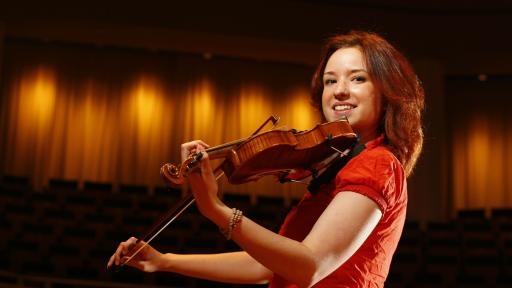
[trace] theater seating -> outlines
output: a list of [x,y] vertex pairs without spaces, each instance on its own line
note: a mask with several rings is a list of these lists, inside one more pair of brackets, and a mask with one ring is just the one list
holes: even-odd
[[[45,189],[38,191],[32,190],[29,177],[4,176],[0,184],[0,253],[5,256],[0,263],[0,287],[23,283],[28,287],[119,287],[119,282],[123,285],[145,285],[173,287],[242,287],[238,285],[229,285],[167,273],[142,273],[130,268],[114,273],[105,269],[106,262],[119,243],[131,236],[142,237],[181,197],[181,191],[164,187],[151,188],[138,185],[120,185],[116,187],[108,183],[87,182],[81,183],[75,180],[51,179]],[[481,210],[462,210],[451,221],[422,223],[409,221],[405,224],[402,237],[393,260],[386,287],[512,287],[512,209],[501,208],[492,210],[488,216]],[[211,253],[241,250],[234,242],[225,240],[215,225],[200,215],[193,205],[156,238],[151,244],[157,249],[178,253]],[[282,198],[261,197],[228,193],[222,196],[226,204],[240,209],[253,220],[276,232],[289,209]],[[243,287],[265,287],[265,285],[252,285]]]

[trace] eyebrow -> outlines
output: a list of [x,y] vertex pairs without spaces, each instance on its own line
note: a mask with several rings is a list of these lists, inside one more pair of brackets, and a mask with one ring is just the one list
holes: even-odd
[[[350,74],[356,73],[358,72],[362,72],[369,73],[364,69],[352,69],[354,70],[350,70]],[[327,72],[325,72],[324,75],[333,75],[337,73],[330,71],[329,71]]]

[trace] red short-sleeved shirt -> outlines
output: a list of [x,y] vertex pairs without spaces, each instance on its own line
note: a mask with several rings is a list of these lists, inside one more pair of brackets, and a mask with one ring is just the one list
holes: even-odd
[[[347,163],[338,173],[335,179],[330,183],[323,186],[317,194],[306,193],[303,199],[288,215],[280,230],[280,234],[301,242],[305,238],[320,215],[325,209],[336,194],[345,191],[355,192],[366,196],[373,200],[379,207],[382,213],[382,217],[376,227],[358,250],[344,263],[336,270],[316,284],[315,287],[383,287],[388,273],[393,253],[396,249],[402,230],[406,213],[407,197],[406,178],[401,164],[391,152],[382,144],[383,136],[367,144],[366,149]],[[297,287],[276,274],[268,287]]]

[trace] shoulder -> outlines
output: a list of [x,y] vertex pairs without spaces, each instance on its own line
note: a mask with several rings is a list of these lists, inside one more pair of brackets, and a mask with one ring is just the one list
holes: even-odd
[[397,170],[403,170],[402,166],[399,161],[391,151],[389,148],[383,145],[381,145],[371,149],[367,149],[348,163],[352,168],[356,168],[359,166],[370,168],[375,173],[388,173]]
[[365,150],[360,154],[349,161],[345,167],[339,171],[336,177],[336,192],[351,191],[360,193],[369,197],[377,203],[383,211],[397,200],[405,184],[405,174],[403,168],[398,160],[390,150],[384,144]]
[[375,178],[398,175],[403,173],[403,168],[399,161],[391,151],[384,144],[379,146],[365,150],[360,154],[349,161],[345,167],[339,171],[338,175],[342,176],[347,173],[352,174],[356,173],[366,177]]

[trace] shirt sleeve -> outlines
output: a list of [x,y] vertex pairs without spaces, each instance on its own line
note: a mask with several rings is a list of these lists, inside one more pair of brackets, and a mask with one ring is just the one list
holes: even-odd
[[387,149],[376,149],[369,151],[365,151],[347,163],[347,165],[339,171],[336,177],[336,186],[333,197],[338,193],[343,192],[354,192],[359,193],[373,200],[379,207],[382,213],[384,213],[393,200],[396,193],[395,188],[395,173],[396,164],[394,156]]

